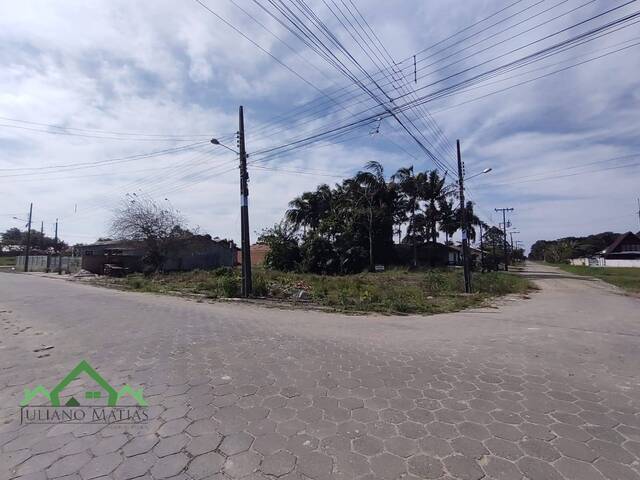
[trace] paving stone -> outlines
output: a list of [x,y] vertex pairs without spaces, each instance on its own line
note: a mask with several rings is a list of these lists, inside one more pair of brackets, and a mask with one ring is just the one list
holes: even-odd
[[522,457],[524,454],[517,444],[500,438],[492,438],[485,441],[484,444],[492,454],[509,460],[514,461]]
[[315,479],[329,478],[333,468],[333,462],[330,456],[319,452],[307,452],[309,453],[304,453],[299,456],[297,466],[299,472],[308,477]]
[[189,464],[186,473],[192,478],[196,480],[211,478],[214,474],[220,472],[225,462],[225,458],[215,452],[211,452],[195,457]]
[[634,456],[631,454],[621,446],[610,442],[606,442],[598,439],[594,439],[587,444],[595,453],[598,457],[602,457],[614,462],[625,464],[631,464],[634,460]]
[[466,437],[459,437],[454,439],[450,442],[454,450],[459,453],[465,456],[478,459],[485,455],[489,453],[488,451],[482,443],[476,440]]
[[34,444],[30,449],[33,454],[48,453],[57,450],[61,448],[72,441],[76,438],[70,433],[65,434],[59,435],[51,437],[47,437],[40,441]]
[[224,438],[220,446],[220,451],[227,455],[234,455],[245,451],[249,449],[255,438],[245,432],[241,432],[235,434],[229,435]]
[[387,451],[402,458],[407,458],[413,455],[418,452],[419,448],[417,440],[410,439],[403,437],[393,437],[384,441],[384,446]]
[[595,468],[609,480],[640,480],[640,473],[634,472],[630,467],[602,458],[604,459],[598,459],[594,464]]
[[222,440],[222,436],[217,433],[211,433],[213,434],[204,435],[191,439],[187,445],[185,450],[194,457],[199,455],[213,451],[218,448]]
[[604,478],[600,472],[595,468],[591,464],[570,458],[563,457],[554,464],[555,468],[563,475],[566,480],[603,480]]
[[406,475],[407,469],[404,461],[397,456],[386,453],[383,453],[370,459],[371,468],[377,478],[385,480],[395,480],[405,475]]
[[151,450],[159,441],[158,436],[151,434],[137,437],[128,442],[122,449],[123,454],[128,457],[145,453]]
[[423,479],[436,479],[441,477],[444,473],[442,463],[438,459],[425,455],[414,455],[408,462],[408,468],[409,472]]
[[527,454],[533,457],[535,457],[548,462],[552,462],[560,458],[560,453],[550,444],[544,441],[536,439],[527,439],[519,443],[519,447]]
[[517,461],[518,469],[530,480],[564,480],[563,476],[549,463],[536,458],[526,456]]
[[114,480],[127,480],[140,477],[146,473],[152,467],[156,460],[156,456],[151,453],[143,453],[135,456],[126,458],[115,470],[112,475]]
[[522,475],[514,463],[495,456],[490,456],[482,459],[483,461],[481,462],[482,468],[487,475],[489,477],[496,480],[509,480],[520,479]]
[[91,457],[86,453],[82,453],[74,454],[61,458],[51,465],[46,471],[47,476],[53,478],[72,474],[80,471],[82,467],[91,461]]
[[371,467],[366,457],[357,453],[347,452],[339,452],[335,455],[334,472],[335,476],[341,476],[346,479],[350,479],[362,476],[371,472]]
[[353,440],[353,447],[355,451],[364,455],[371,456],[376,454],[382,452],[383,448],[383,444],[381,440],[375,437],[369,435],[365,435],[360,437]]
[[121,449],[130,439],[124,434],[120,433],[103,439],[96,444],[91,447],[92,453],[97,456],[101,456],[106,454],[115,452]]
[[569,457],[587,462],[591,462],[596,459],[597,455],[594,451],[585,444],[581,442],[577,442],[564,438],[558,438],[554,443],[555,448],[562,454]]
[[512,425],[501,423],[496,422],[488,425],[487,427],[491,434],[496,437],[511,441],[517,441],[522,439],[523,433],[516,427]]
[[480,441],[488,439],[492,436],[490,432],[483,426],[475,423],[469,422],[463,422],[457,425],[458,431],[464,436],[472,438]]
[[448,472],[455,478],[461,480],[480,480],[484,475],[483,471],[476,463],[476,462],[462,455],[453,455],[445,458],[443,461]]
[[162,437],[169,437],[174,436],[183,432],[191,422],[189,420],[182,418],[167,421],[158,431],[158,434]]
[[284,475],[292,471],[295,465],[296,459],[290,452],[280,451],[279,452],[265,456],[261,464],[260,468],[263,473],[279,477]]
[[435,437],[431,436],[427,436],[419,440],[419,444],[421,449],[425,454],[437,457],[444,457],[449,455],[454,452],[450,445],[447,441],[440,438]]
[[154,453],[159,457],[163,457],[177,453],[183,450],[183,449],[189,440],[189,438],[186,434],[182,433],[181,434],[175,435],[171,437],[163,438],[157,443],[153,450]]
[[43,471],[54,463],[60,456],[56,453],[48,452],[50,453],[43,453],[32,456],[16,467],[16,473],[21,476],[38,472]]
[[118,452],[101,455],[96,457],[95,457],[80,469],[79,473],[83,480],[88,480],[109,475],[112,472],[123,462],[123,456]]
[[244,477],[256,471],[261,461],[261,456],[255,452],[248,451],[235,455],[233,455],[227,458],[223,468],[224,473],[234,478],[239,478]]

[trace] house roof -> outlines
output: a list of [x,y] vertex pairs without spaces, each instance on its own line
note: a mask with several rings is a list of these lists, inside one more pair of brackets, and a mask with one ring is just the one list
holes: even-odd
[[640,236],[637,235],[630,231],[620,235],[615,241],[604,250],[603,254],[610,254],[614,252],[620,245],[624,240],[631,236],[640,244]]

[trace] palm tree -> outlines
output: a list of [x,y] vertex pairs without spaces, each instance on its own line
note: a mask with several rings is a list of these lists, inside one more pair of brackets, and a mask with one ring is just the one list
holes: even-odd
[[[413,166],[400,169],[391,177],[392,181],[396,183],[402,196],[404,209],[404,217],[408,219],[408,225],[407,232],[414,232],[414,226],[416,213],[419,208],[419,193],[418,182],[414,172]],[[413,258],[413,266],[417,266],[417,247],[415,234],[412,236]]]
[[[476,236],[475,226],[484,226],[484,224],[479,217],[475,215],[473,206],[473,202],[467,200],[466,205],[466,225],[467,237],[470,242],[475,242]],[[459,226],[461,223],[461,213],[459,208],[457,214],[457,222]]]
[[452,237],[459,228],[460,224],[453,206],[453,202],[445,198],[439,202],[440,214],[440,229],[445,235],[445,243],[448,243],[450,238]]
[[418,183],[420,199],[426,202],[426,207],[424,212],[427,220],[427,227],[426,237],[435,243],[438,237],[437,225],[440,220],[440,211],[437,206],[446,198],[447,192],[445,188],[445,178],[441,178],[436,170],[418,174]]
[[289,208],[285,214],[287,220],[298,229],[302,226],[304,234],[306,234],[306,227],[310,225],[311,221],[311,210],[312,192],[306,192],[289,202]]
[[366,225],[369,248],[369,270],[374,271],[374,219],[376,211],[379,211],[386,207],[385,203],[387,190],[387,184],[384,178],[384,171],[382,166],[379,162],[371,161],[365,165],[365,170],[358,172],[354,178],[353,187],[359,187],[355,189],[358,195],[358,203],[363,202],[366,214]]

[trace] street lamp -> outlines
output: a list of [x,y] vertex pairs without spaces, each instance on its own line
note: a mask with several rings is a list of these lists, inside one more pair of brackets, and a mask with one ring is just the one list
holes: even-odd
[[492,168],[490,167],[488,168],[486,168],[480,172],[473,175],[469,177],[465,178],[465,180],[469,180],[478,176],[488,173],[492,171]]
[[212,144],[221,146],[226,149],[231,151],[238,155],[240,154],[239,152],[232,148],[227,146],[222,143],[217,139],[216,138],[212,138],[211,141]]
[[248,185],[249,177],[247,167],[247,160],[248,154],[246,153],[244,123],[243,107],[239,106],[239,129],[237,134],[239,151],[222,144],[216,137],[211,139],[212,145],[218,145],[238,155],[240,163],[239,168],[240,172],[241,234],[242,270],[242,296],[249,297],[252,293],[252,280],[251,263],[250,240],[249,215],[248,204],[249,190]]

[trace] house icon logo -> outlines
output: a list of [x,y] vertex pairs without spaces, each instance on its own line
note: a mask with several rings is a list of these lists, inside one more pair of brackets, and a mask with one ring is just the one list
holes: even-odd
[[[144,398],[142,388],[134,389],[129,385],[125,385],[118,390],[108,383],[86,360],[81,360],[51,391],[42,385],[37,385],[34,389],[25,388],[20,406],[21,410],[21,421],[31,423],[84,423],[87,418],[91,419],[89,423],[103,422],[136,423],[146,420],[146,408],[148,404]],[[96,386],[88,389],[74,388],[73,384],[83,376]],[[65,390],[71,390],[71,396],[63,402],[62,395]],[[36,403],[40,405],[31,406]]]

